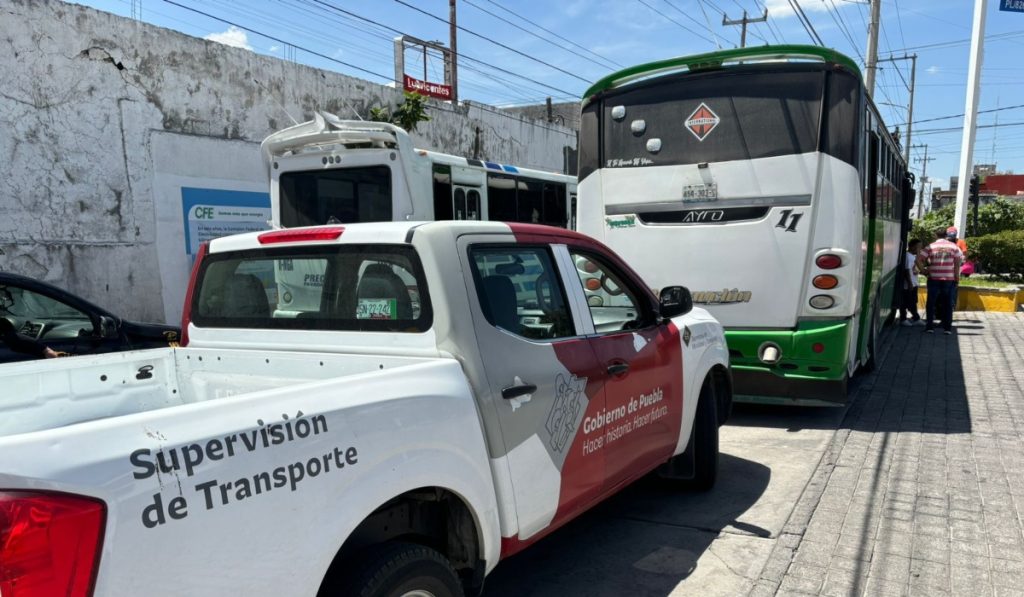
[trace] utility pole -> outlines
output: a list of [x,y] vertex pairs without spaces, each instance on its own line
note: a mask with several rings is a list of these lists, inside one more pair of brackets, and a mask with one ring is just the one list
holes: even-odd
[[449,0],[450,18],[449,17],[450,31],[450,37],[449,44],[451,60],[451,76],[452,102],[453,106],[458,105],[457,64],[458,51],[457,48],[457,34],[456,11],[456,0]]
[[922,163],[922,174],[920,180],[920,189],[917,213],[917,218],[920,219],[923,214],[925,185],[928,180],[926,175],[928,162],[933,160],[936,158],[928,158],[928,145],[926,144],[915,146],[916,147],[924,147],[924,158],[916,158],[915,161]]
[[916,72],[916,64],[917,54],[911,55],[904,54],[902,57],[892,57],[876,60],[876,67],[878,62],[886,62],[900,60],[910,60],[912,63],[911,77],[908,89],[909,95],[906,135],[904,144],[904,159],[906,163],[910,163],[911,134],[912,130]]
[[954,224],[959,231],[965,231],[966,227],[968,184],[973,172],[973,152],[976,133],[978,97],[980,92],[980,77],[983,58],[983,43],[987,0],[975,0],[970,57],[965,108],[965,116],[961,150],[961,158]]
[[866,86],[868,94],[873,97],[876,71],[877,67],[877,54],[881,0],[871,0],[871,15],[868,30],[867,52],[866,63]]
[[745,46],[747,27],[749,23],[767,22],[768,11],[766,7],[763,16],[759,18],[748,18],[746,9],[743,12],[743,18],[738,20],[729,20],[723,11],[723,16],[722,25],[724,26],[741,25],[741,48]]

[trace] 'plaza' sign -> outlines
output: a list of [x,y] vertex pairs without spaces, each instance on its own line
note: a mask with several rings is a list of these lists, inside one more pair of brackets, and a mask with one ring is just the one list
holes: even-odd
[[1000,0],[1000,11],[1020,12],[1024,12],[1024,0]]

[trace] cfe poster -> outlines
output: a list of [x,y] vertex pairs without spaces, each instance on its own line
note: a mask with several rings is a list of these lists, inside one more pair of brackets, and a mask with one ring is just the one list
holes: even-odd
[[192,257],[196,254],[201,243],[220,237],[235,234],[269,229],[268,221],[272,218],[269,193],[216,189],[181,187],[185,242],[186,253]]

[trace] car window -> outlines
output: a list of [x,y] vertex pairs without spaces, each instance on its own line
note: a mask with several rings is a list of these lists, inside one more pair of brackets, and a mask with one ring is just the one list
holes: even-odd
[[575,331],[562,284],[549,251],[542,247],[525,247],[517,245],[505,247],[475,247],[470,250],[478,296],[485,315],[489,323],[512,333],[531,339],[552,339],[575,336]]
[[624,282],[620,276],[599,257],[586,253],[570,251],[571,256],[586,297],[596,331],[600,333],[614,332],[626,329],[635,329],[643,326],[645,319],[635,292]]
[[0,287],[0,316],[10,320],[16,330],[23,335],[36,339],[47,339],[51,340],[77,338],[83,331],[88,332],[93,331],[93,324],[87,314],[51,297],[20,287],[7,285]]
[[249,252],[213,256],[203,267],[193,320],[199,326],[222,327],[319,329],[374,331],[422,331],[430,327],[429,305],[425,303],[423,275],[414,251],[405,247],[380,247],[352,245],[315,251],[309,249]]

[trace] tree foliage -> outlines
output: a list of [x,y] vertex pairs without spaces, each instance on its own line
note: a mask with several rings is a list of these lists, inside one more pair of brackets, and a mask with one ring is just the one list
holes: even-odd
[[1024,274],[1024,229],[1005,231],[970,239],[969,252],[971,256],[979,262],[985,272],[999,276],[1020,279]]
[[404,101],[397,106],[393,111],[385,107],[375,107],[370,109],[370,120],[377,122],[388,122],[396,125],[409,132],[416,131],[418,123],[431,120],[426,111],[426,97],[414,92],[404,91],[403,95]]
[[[1024,202],[1016,202],[1000,198],[979,208],[978,219],[978,230],[974,231],[973,220],[973,207],[968,211],[966,237],[977,237],[1015,230],[1024,231]],[[934,238],[934,231],[938,228],[946,228],[953,225],[955,214],[955,204],[950,204],[940,209],[927,213],[920,219],[913,222],[911,238],[918,238],[926,244],[931,242]]]

